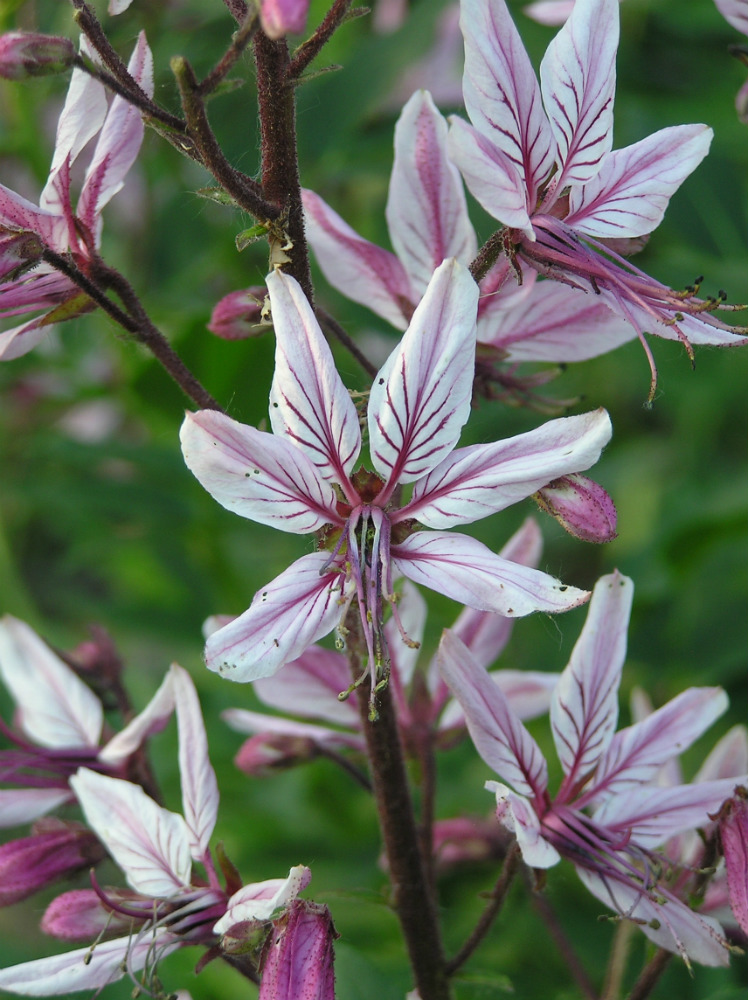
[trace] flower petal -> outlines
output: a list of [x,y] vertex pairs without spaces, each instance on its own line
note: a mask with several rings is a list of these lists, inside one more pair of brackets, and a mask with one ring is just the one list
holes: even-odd
[[103,724],[103,709],[100,701],[87,685],[23,622],[10,616],[5,616],[0,623],[0,675],[17,703],[22,730],[40,746],[54,749],[97,748]]
[[203,860],[209,846],[209,841],[216,823],[219,797],[216,776],[208,755],[207,735],[195,686],[187,672],[175,663],[170,670],[174,685],[179,745],[179,765],[184,817],[189,831],[192,856],[196,860]]
[[188,828],[182,817],[159,806],[138,785],[80,768],[70,781],[88,822],[124,873],[132,888],[147,895],[166,898],[188,887],[191,873],[190,840]]
[[320,719],[336,724],[357,728],[359,724],[359,714],[354,704],[339,699],[339,694],[347,689],[351,684],[350,670],[347,659],[343,654],[317,646],[310,646],[300,657],[284,665],[274,676],[257,679],[254,687],[255,693],[266,704],[286,714],[296,714],[304,717]]
[[123,764],[145,741],[149,736],[162,730],[174,711],[175,704],[173,678],[171,673],[167,673],[161,685],[145,709],[134,718],[102,748],[98,755],[99,761],[115,766]]
[[558,149],[559,172],[554,179],[554,189],[559,192],[571,184],[588,182],[599,171],[603,157],[611,150],[613,127],[613,106],[615,87],[615,61],[619,36],[619,17],[618,0],[577,0],[571,15],[548,48],[541,64],[540,75],[543,98]]
[[231,680],[247,682],[271,675],[284,664],[297,658],[318,639],[332,631],[344,614],[344,606],[351,596],[344,586],[344,577],[335,566],[329,569],[329,554],[324,551],[303,556],[256,594],[250,607],[246,612],[210,636],[206,644],[205,657],[208,668]]
[[435,467],[453,448],[469,415],[474,369],[478,288],[467,269],[451,258],[437,269],[398,348],[392,353],[374,380],[369,399],[368,416],[371,458],[376,470],[388,483],[387,494],[398,483],[413,482]]
[[466,646],[446,629],[440,643],[438,654],[439,668],[457,701],[462,705],[470,735],[480,756],[501,778],[511,783],[514,789],[524,795],[539,797],[546,791],[548,778],[546,762],[539,747],[508,704],[505,697],[486,672],[475,660]]
[[204,488],[225,508],[251,520],[293,533],[313,532],[327,523],[342,523],[336,512],[336,496],[331,486],[320,477],[310,459],[299,449],[282,439],[242,424],[216,411],[206,410],[186,415],[180,434],[185,463]]
[[588,599],[588,592],[568,586],[540,571],[520,565],[493,553],[478,540],[459,534],[442,532],[437,533],[416,533],[391,549],[397,572],[420,584],[476,609],[496,612],[511,617],[521,617],[536,611],[560,612],[578,606]]
[[466,264],[473,259],[477,250],[476,236],[469,219],[462,181],[456,167],[446,158],[447,125],[427,91],[416,91],[404,107],[395,129],[395,155],[386,210],[386,216],[393,246],[408,273],[413,290],[417,298],[423,295],[434,271],[447,257],[454,257]]
[[505,440],[485,445],[476,445],[456,450],[415,485],[410,502],[401,509],[393,520],[401,520],[412,517],[428,527],[439,529],[474,522],[529,496],[558,477],[587,469],[597,461],[613,430],[606,410],[599,409],[585,414],[549,421],[536,429]]
[[592,772],[610,744],[618,720],[618,692],[621,674],[626,655],[627,633],[633,596],[633,582],[617,572],[600,578],[595,586],[584,627],[554,693],[551,705],[551,723],[554,741],[565,775],[558,799],[566,801]]
[[276,270],[266,278],[271,301],[273,324],[276,336],[275,369],[270,396],[270,417],[274,434],[302,451],[313,463],[320,477],[344,485],[360,452],[361,437],[356,409],[338,374],[332,354],[306,297],[295,279]]
[[244,886],[229,899],[226,912],[215,925],[213,929],[216,934],[223,934],[237,923],[247,921],[265,921],[270,920],[275,911],[285,906],[296,898],[301,891],[310,883],[311,873],[307,867],[300,865],[290,868],[289,875],[284,879],[274,879]]
[[72,796],[68,789],[50,788],[24,788],[20,789],[0,789],[0,828],[7,828],[32,822],[63,804],[72,800]]
[[561,857],[555,847],[543,837],[541,825],[531,804],[524,796],[518,795],[502,784],[493,781],[484,783],[487,790],[495,792],[497,800],[497,818],[515,835],[525,863],[532,868],[545,869],[551,867],[560,861]]

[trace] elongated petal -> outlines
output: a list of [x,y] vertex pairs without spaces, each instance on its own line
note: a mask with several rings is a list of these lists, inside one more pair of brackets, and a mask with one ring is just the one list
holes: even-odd
[[88,823],[97,834],[123,872],[132,888],[147,895],[166,898],[183,889],[189,884],[191,870],[190,837],[186,823],[182,817],[159,806],[139,786],[123,780],[109,777],[81,768],[70,780]]
[[179,433],[186,464],[204,488],[225,508],[244,517],[292,533],[311,533],[329,522],[341,523],[335,511],[336,498],[332,487],[320,477],[311,461],[300,449],[273,435],[239,423],[216,411],[206,410],[194,414],[188,413]]
[[477,250],[476,237],[469,219],[462,181],[456,167],[447,158],[447,125],[427,91],[417,91],[404,107],[395,129],[395,156],[390,183],[386,215],[393,247],[408,273],[416,297],[423,295],[434,271],[446,258],[453,257],[465,263],[471,261]]
[[473,538],[453,533],[416,533],[391,549],[397,571],[415,582],[478,610],[492,611],[510,617],[520,617],[540,610],[553,612],[566,611],[583,603],[588,599],[589,593],[566,585],[546,574],[504,559]]
[[689,830],[704,829],[711,826],[713,816],[719,811],[721,805],[731,796],[736,784],[747,779],[743,776],[665,788],[656,786],[637,789],[636,795],[618,795],[607,800],[595,814],[594,820],[607,829],[629,835],[637,845],[647,849],[654,849],[672,837]]
[[[525,670],[500,669],[489,672],[488,676],[501,690],[509,705],[518,718],[525,720],[533,719],[547,712],[550,706],[552,693],[558,681],[560,674],[556,673]],[[465,725],[464,716],[459,703],[452,701],[446,707],[439,720],[439,728],[444,730]]]
[[663,763],[686,750],[726,709],[728,704],[727,696],[721,688],[690,688],[674,698],[647,718],[615,734],[597,770],[592,794],[597,797],[610,795],[652,779]]
[[314,192],[306,189],[302,192],[307,235],[323,274],[330,284],[348,298],[366,306],[398,329],[403,331],[407,326],[418,297],[412,288],[404,266],[395,255],[362,238]]
[[359,716],[355,703],[340,700],[338,695],[349,687],[351,680],[347,658],[343,654],[317,646],[311,646],[296,659],[286,664],[274,676],[257,679],[254,689],[258,697],[266,704],[286,714],[296,714],[304,717],[320,719],[340,725],[357,728],[359,724]]
[[0,623],[0,675],[17,703],[22,728],[27,735],[41,746],[54,749],[67,748],[92,748],[97,746],[103,723],[103,711],[101,703],[91,690],[36,634],[27,624],[6,615]]
[[273,324],[276,336],[275,369],[270,396],[270,417],[274,434],[304,452],[314,465],[320,477],[342,484],[346,481],[360,452],[361,438],[355,406],[337,371],[332,354],[307,299],[295,279],[277,270],[266,277],[271,300]]
[[731,777],[736,778],[740,775],[748,773],[748,731],[744,725],[736,725],[729,730],[715,745],[693,778],[694,782],[708,781]]
[[466,268],[451,258],[437,269],[398,348],[392,353],[376,377],[370,393],[368,415],[371,458],[376,470],[389,484],[390,491],[396,483],[413,482],[431,470],[452,450],[469,415],[474,369],[478,288]]
[[748,36],[748,0],[715,0],[716,7],[725,19],[735,28]]
[[631,885],[576,866],[578,876],[594,896],[626,918],[633,919],[645,934],[660,947],[680,954],[686,962],[690,960],[709,966],[727,966],[729,962],[728,944],[718,922],[694,911],[658,884],[651,898],[644,891],[638,891]]
[[531,239],[532,234],[527,193],[523,179],[508,155],[483,134],[460,119],[451,116],[448,143],[449,155],[460,171],[470,192],[488,213],[509,227],[524,230]]
[[720,837],[726,865],[729,900],[734,916],[744,933],[748,933],[748,794],[744,787],[735,788],[735,795],[724,805],[719,817],[719,825]]
[[0,970],[0,989],[19,995],[30,996],[62,995],[82,990],[99,990],[105,986],[122,978],[126,974],[125,959],[131,971],[139,971],[155,955],[163,957],[180,945],[173,935],[163,931],[156,931],[141,938],[125,937],[97,943],[94,949],[88,946],[59,955],[32,961]]
[[226,913],[214,926],[214,933],[223,934],[234,924],[245,921],[268,921],[276,911],[293,901],[308,884],[311,879],[311,872],[307,867],[299,865],[290,869],[288,876],[284,879],[274,879],[244,886],[229,899]]
[[308,740],[321,746],[344,747],[363,749],[363,737],[309,723],[299,722],[279,716],[274,716],[242,709],[228,709],[221,713],[221,717],[231,728],[240,733],[288,736],[292,739]]
[[7,187],[0,185],[0,224],[12,230],[27,230],[38,234],[45,244],[55,249],[65,249],[67,226],[57,213],[39,208]]
[[612,428],[606,411],[600,409],[586,414],[549,421],[535,430],[493,444],[472,446],[455,451],[415,485],[411,501],[397,515],[398,520],[413,517],[426,526],[438,529],[469,523],[487,516],[529,496],[551,481],[563,475],[588,469],[599,457],[602,449],[610,439]]
[[427,617],[427,606],[418,589],[407,580],[403,580],[397,587],[399,598],[397,609],[401,627],[413,645],[405,644],[394,616],[385,624],[385,635],[391,658],[393,685],[396,699],[410,685],[419,659]]
[[507,829],[514,833],[526,864],[533,868],[545,869],[553,866],[561,860],[559,853],[542,835],[541,825],[531,803],[523,796],[518,795],[502,784],[489,780],[485,785],[487,790],[495,792],[497,801],[497,817]]
[[[140,150],[144,132],[141,110],[118,95],[113,100],[105,121],[85,177],[77,209],[78,217],[95,233],[97,217],[109,200],[122,188],[125,178]],[[128,65],[128,71],[148,96],[153,96],[153,58],[144,33],[141,31]]]
[[535,204],[539,184],[545,180],[554,165],[555,144],[541,101],[540,89],[533,69],[518,32],[503,0],[463,0],[461,7],[461,26],[465,40],[465,70],[463,89],[466,107],[473,124],[508,156],[522,182],[526,195],[526,208],[531,210]]
[[618,720],[618,692],[621,674],[626,655],[627,633],[633,596],[633,581],[617,573],[600,578],[594,588],[585,624],[555,691],[551,705],[551,725],[557,752],[566,776],[558,798],[565,802],[592,772],[610,744]]
[[197,693],[189,674],[177,664],[172,664],[170,672],[173,678],[175,693],[179,743],[179,763],[184,817],[189,831],[192,856],[195,860],[203,860],[216,822],[219,797],[216,777],[208,755],[207,736]]
[[256,594],[249,609],[241,616],[211,635],[206,643],[205,656],[207,666],[228,679],[240,682],[249,682],[272,674],[284,664],[295,659],[317,640],[332,631],[344,614],[344,606],[350,595],[344,591],[344,579],[334,566],[328,570],[329,555],[325,551],[304,556]]
[[0,828],[8,828],[29,823],[35,820],[65,803],[72,800],[72,796],[68,789],[50,788],[24,788],[22,789],[0,789]]
[[547,765],[540,749],[508,704],[504,696],[485,671],[474,659],[465,645],[446,629],[439,646],[438,661],[440,670],[455,697],[462,706],[473,743],[487,765],[522,794],[533,797],[540,797],[547,788]]
[[159,688],[145,709],[134,718],[102,748],[98,756],[101,762],[116,765],[124,763],[144,742],[150,735],[160,732],[165,726],[174,711],[175,705],[173,678],[172,673],[167,673]]
[[541,64],[540,75],[543,98],[558,150],[559,175],[554,179],[558,192],[571,184],[586,183],[599,172],[603,158],[612,147],[613,107],[615,84],[615,63],[619,34],[618,0],[578,0],[570,17],[549,46]]
[[579,232],[596,237],[638,237],[652,232],[661,222],[671,196],[707,154],[714,133],[705,124],[679,126],[663,129],[632,145],[610,153],[604,159],[599,173],[582,187],[572,188],[569,198],[569,212],[564,221]]

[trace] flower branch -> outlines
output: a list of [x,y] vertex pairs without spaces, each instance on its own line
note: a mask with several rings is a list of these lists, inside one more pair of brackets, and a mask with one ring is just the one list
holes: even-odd
[[238,30],[234,33],[231,43],[225,53],[207,76],[199,83],[198,90],[201,96],[207,96],[213,92],[231,70],[247,47],[258,29],[259,21],[257,10],[252,8]]
[[311,36],[296,49],[287,68],[286,74],[289,81],[297,80],[345,20],[366,13],[365,7],[350,13],[350,8],[353,0],[335,0],[319,26]]

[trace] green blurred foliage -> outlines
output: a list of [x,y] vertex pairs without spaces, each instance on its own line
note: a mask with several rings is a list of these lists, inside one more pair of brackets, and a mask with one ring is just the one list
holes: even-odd
[[[231,765],[241,739],[218,720],[222,708],[258,705],[250,687],[233,687],[201,667],[201,621],[212,612],[242,612],[259,586],[309,549],[311,542],[237,519],[214,503],[183,466],[176,437],[185,401],[160,368],[99,313],[66,324],[30,355],[0,367],[0,603],[64,648],[83,640],[90,622],[103,623],[122,650],[135,703],[143,706],[174,658],[190,669],[200,689],[223,799],[217,834],[249,882],[280,875],[299,862],[313,867],[313,898],[329,904],[342,936],[338,948],[338,995],[344,1000],[402,997],[409,986],[407,967],[380,866],[375,811],[367,795],[327,762],[251,782]],[[560,398],[578,398],[570,413],[605,405],[613,416],[614,438],[594,473],[618,503],[620,537],[601,549],[575,541],[546,518],[543,568],[581,587],[616,567],[633,577],[637,588],[622,699],[641,684],[659,705],[689,684],[723,684],[732,698],[729,716],[687,756],[688,774],[727,725],[746,720],[746,604],[748,600],[748,485],[746,481],[746,352],[698,350],[695,372],[679,344],[654,341],[660,384],[652,410],[643,406],[650,378],[639,344],[569,369],[553,388]],[[704,120],[716,130],[711,155],[674,197],[664,221],[636,263],[676,288],[705,273],[705,292],[726,288],[732,301],[748,301],[748,129],[736,119],[733,100],[746,72],[725,50],[736,35],[708,0],[629,0],[623,5],[615,145],[623,146],[667,125]],[[227,344],[204,328],[216,300],[233,289],[262,283],[267,264],[261,243],[237,254],[233,238],[253,220],[195,195],[209,181],[201,171],[149,133],[138,166],[105,216],[104,255],[127,274],[155,320],[207,387],[235,418],[260,426],[265,418],[273,355],[272,336]],[[431,49],[441,3],[415,1],[402,31],[376,36],[365,17],[344,26],[313,68],[339,62],[343,69],[312,80],[297,91],[302,182],[318,191],[363,235],[387,246],[384,212],[397,112],[389,99],[406,70]],[[459,998],[574,997],[579,995],[521,879],[490,937],[458,982]],[[168,58],[183,53],[204,74],[227,45],[233,24],[220,2],[135,3],[125,15],[105,22],[117,49],[126,54],[143,26],[155,51],[157,98],[173,111],[179,107]],[[45,180],[65,81],[46,79],[15,86],[0,82],[0,178],[34,200]],[[598,987],[615,927],[577,882],[569,865],[549,872],[547,896]],[[259,170],[252,63],[247,56],[234,73],[245,86],[210,102],[210,119],[232,162],[254,176]],[[500,665],[555,670],[563,668],[585,616],[581,609],[556,619],[540,616],[518,623]],[[439,815],[488,814],[487,767],[466,744],[440,760]],[[441,900],[448,949],[456,949],[469,932],[498,873],[474,867],[445,878]],[[746,958],[736,958],[728,972],[697,969],[693,979],[676,959],[655,994],[690,1000],[735,1000],[748,984]],[[0,913],[2,964],[65,949],[38,939],[37,922],[47,897]],[[237,990],[235,973],[216,962],[192,978],[197,952],[171,956],[161,973],[168,989],[187,988],[199,999]],[[56,1],[0,3],[0,23],[75,35],[68,6]],[[334,293],[320,277],[318,299],[383,355],[397,340],[379,319]],[[478,402],[463,441],[491,440],[537,426],[539,415]],[[154,763],[170,806],[179,808],[174,733],[154,741]],[[529,502],[474,527],[476,536],[498,549],[532,510]],[[431,595],[427,654],[458,611],[446,598]],[[529,21],[515,2],[518,24],[538,62],[552,32]],[[652,949],[636,934],[626,980],[628,986]],[[355,362],[337,352],[342,377],[351,388],[367,387]],[[494,224],[476,208],[476,228],[487,239]],[[545,722],[532,723],[533,734],[551,750]],[[326,3],[312,5],[311,25],[321,20]],[[132,987],[125,983],[106,994],[125,997]]]

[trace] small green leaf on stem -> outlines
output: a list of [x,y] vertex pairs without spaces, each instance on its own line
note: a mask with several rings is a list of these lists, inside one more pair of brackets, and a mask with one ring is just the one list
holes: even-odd
[[235,240],[237,249],[239,252],[243,251],[246,247],[267,235],[268,231],[268,226],[260,223],[253,226],[243,231],[236,236]]

